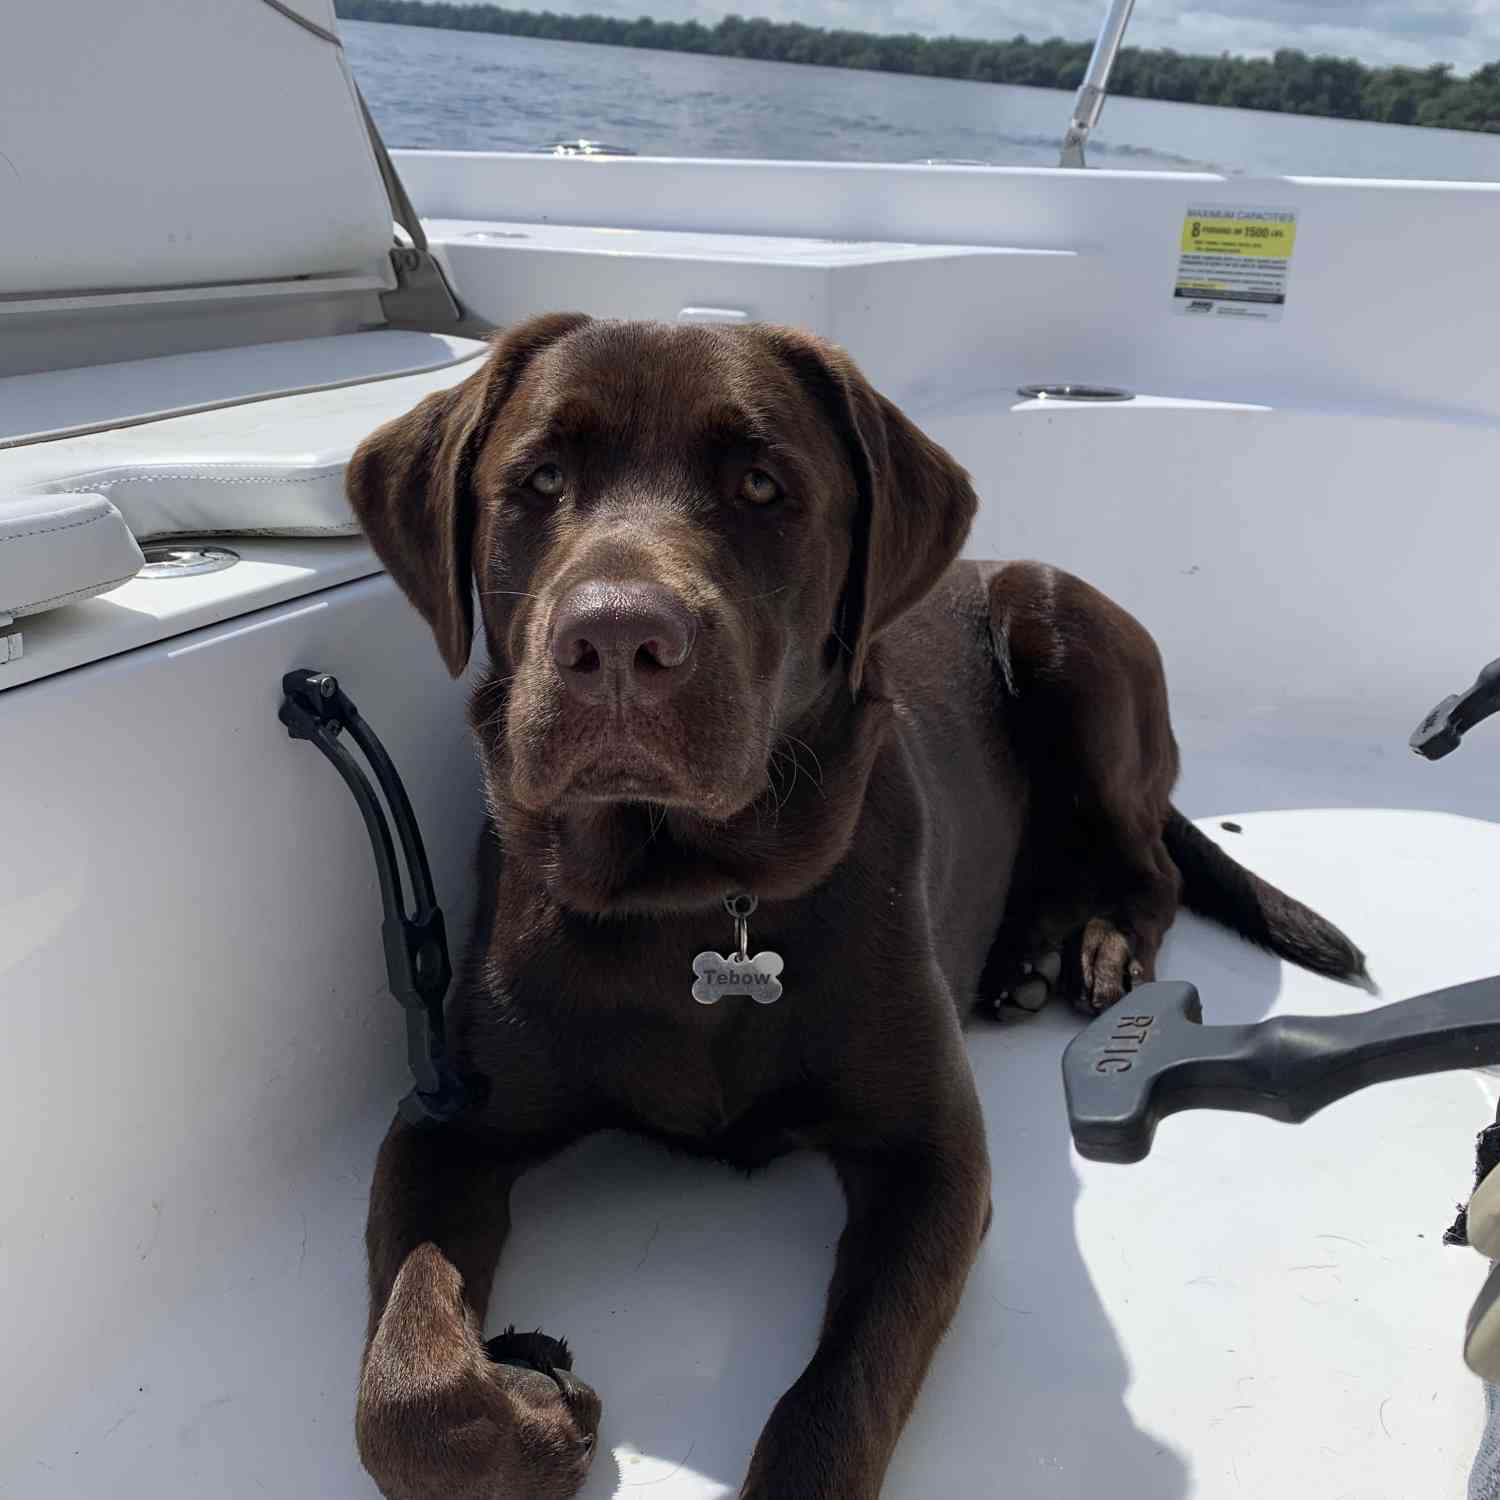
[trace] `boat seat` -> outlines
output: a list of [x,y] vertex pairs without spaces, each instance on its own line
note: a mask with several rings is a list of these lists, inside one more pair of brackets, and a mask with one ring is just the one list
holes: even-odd
[[104,592],[131,578],[143,563],[140,543],[170,536],[350,536],[359,531],[343,495],[343,470],[355,446],[377,425],[406,411],[423,396],[467,377],[487,347],[476,340],[393,330],[220,350],[0,379],[0,615],[30,615]]
[[[54,497],[0,496],[0,628],[12,624],[16,619],[99,594],[131,579],[143,564],[143,555],[117,509],[97,494],[72,494]],[[6,639],[0,639],[0,663],[9,660],[13,649]]]

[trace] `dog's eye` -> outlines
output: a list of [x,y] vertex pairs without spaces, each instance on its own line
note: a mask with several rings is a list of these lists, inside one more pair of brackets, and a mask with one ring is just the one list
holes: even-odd
[[543,465],[533,472],[527,481],[527,486],[540,496],[547,498],[555,498],[563,492],[565,485],[565,478],[561,469],[557,464],[549,463]]
[[740,485],[740,493],[747,501],[757,505],[766,505],[779,498],[782,493],[780,487],[770,475],[758,469],[752,469],[745,476]]

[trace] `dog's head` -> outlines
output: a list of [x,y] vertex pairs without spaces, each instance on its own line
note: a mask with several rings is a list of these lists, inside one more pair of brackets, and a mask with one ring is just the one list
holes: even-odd
[[868,384],[843,352],[807,334],[769,326],[724,328],[599,321],[564,313],[533,320],[498,337],[486,365],[459,386],[433,395],[365,440],[348,468],[350,502],[383,563],[430,625],[451,673],[460,674],[470,656],[475,588],[502,708],[485,754],[504,760],[510,797],[532,814],[612,801],[664,805],[723,822],[764,792],[777,740],[843,681],[858,694],[874,640],[934,583],[961,547],[977,503],[965,472]]

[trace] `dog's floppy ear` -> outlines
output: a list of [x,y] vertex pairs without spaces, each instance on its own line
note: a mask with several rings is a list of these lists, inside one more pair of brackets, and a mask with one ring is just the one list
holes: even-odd
[[849,571],[838,613],[837,637],[849,656],[851,688],[858,693],[872,641],[932,588],[961,549],[979,504],[966,471],[870,384],[843,350],[794,329],[769,330],[774,347],[824,405],[848,445],[858,489]]
[[494,337],[492,352],[480,370],[455,387],[429,395],[405,415],[378,428],[354,453],[346,472],[346,492],[356,517],[387,571],[430,625],[449,673],[457,677],[467,665],[473,634],[472,548],[477,514],[469,476],[483,437],[528,362],[542,350],[592,320],[581,313],[561,313],[535,318]]

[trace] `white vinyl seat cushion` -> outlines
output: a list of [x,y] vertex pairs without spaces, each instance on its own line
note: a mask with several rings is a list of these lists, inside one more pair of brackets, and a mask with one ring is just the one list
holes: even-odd
[[18,616],[104,592],[131,577],[143,562],[138,543],[170,536],[344,537],[359,533],[344,496],[344,469],[355,447],[377,426],[405,412],[424,396],[473,374],[487,346],[472,340],[385,330],[316,341],[299,363],[297,344],[220,352],[197,370],[206,377],[197,394],[214,398],[210,408],[157,419],[127,415],[128,410],[153,413],[190,393],[181,363],[198,355],[34,376],[52,396],[53,422],[68,426],[77,415],[129,424],[0,448],[0,610]]
[[333,389],[428,372],[467,362],[483,351],[483,344],[457,336],[390,329],[374,329],[359,333],[306,338],[0,377],[0,449],[74,437],[89,432],[159,421],[222,406]]
[[56,496],[0,497],[0,616],[23,617],[104,592],[133,577],[143,563],[142,553],[118,509],[101,495],[76,493]]

